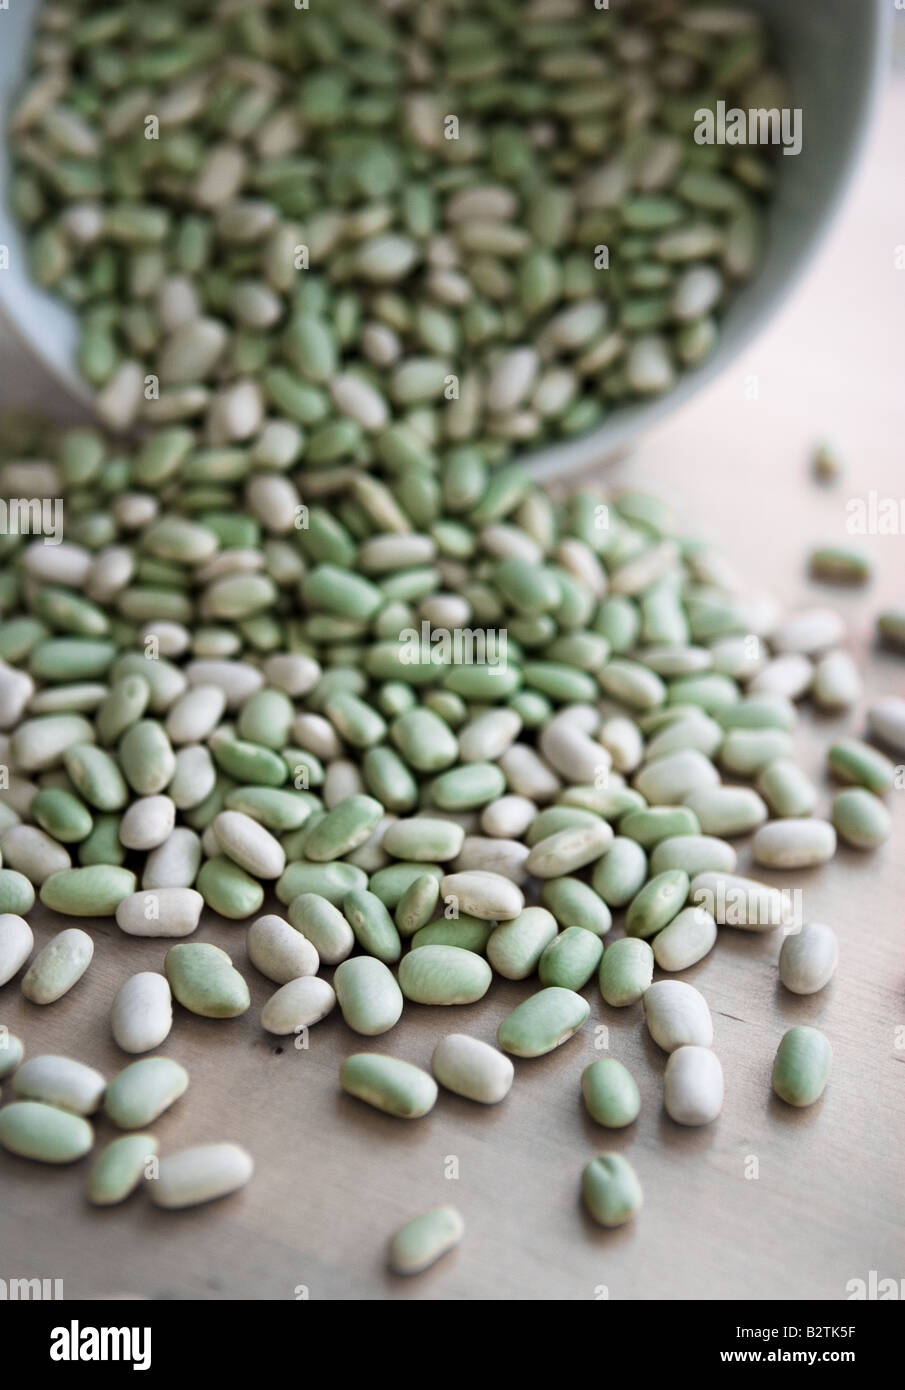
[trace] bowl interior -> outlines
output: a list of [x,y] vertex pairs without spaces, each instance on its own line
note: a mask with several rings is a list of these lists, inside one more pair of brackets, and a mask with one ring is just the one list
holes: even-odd
[[[618,408],[599,426],[581,437],[526,453],[524,459],[540,477],[550,477],[585,466],[625,447],[638,433],[689,398],[740,352],[794,284],[818,243],[846,187],[870,119],[883,67],[886,8],[882,0],[823,0],[819,6],[788,0],[747,0],[763,16],[790,89],[793,105],[802,110],[803,147],[797,156],[777,156],[778,180],[768,216],[768,240],[764,262],[755,278],[733,297],[724,315],[716,350],[702,366],[682,374],[674,388],[655,400]],[[25,240],[7,207],[9,157],[4,140],[0,140],[0,245],[9,247],[9,268],[0,274],[0,309],[34,355],[78,403],[90,406],[91,392],[76,370],[77,322],[74,313],[30,281]],[[0,124],[23,82],[31,32],[39,6],[38,0],[19,0],[0,16]]]

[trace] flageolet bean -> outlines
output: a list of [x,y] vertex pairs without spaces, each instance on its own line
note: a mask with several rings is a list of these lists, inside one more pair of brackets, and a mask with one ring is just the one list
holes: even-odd
[[[273,832],[284,832],[298,829],[305,825],[317,809],[316,799],[310,794],[303,791],[290,791],[279,788],[247,786],[232,789],[228,792],[225,801],[227,809],[242,812],[256,820]],[[173,783],[169,788],[172,794]]]
[[819,708],[829,711],[845,710],[855,704],[861,692],[861,678],[853,658],[846,651],[834,651],[821,658],[816,664],[811,690],[812,699]]
[[[222,916],[234,920],[243,919],[258,912],[264,900],[264,889],[260,883],[233,860],[223,855],[214,853],[213,857],[207,859],[203,864],[197,878],[198,891],[207,905]],[[219,846],[216,840],[212,848],[216,850]]]
[[775,868],[802,868],[824,863],[833,857],[836,849],[836,833],[832,823],[814,818],[787,818],[761,826],[752,840],[752,854],[756,863]]
[[523,835],[537,814],[537,806],[526,797],[508,794],[490,803],[484,808],[481,818],[481,827],[488,836],[507,838],[516,838]]
[[680,803],[694,792],[715,786],[719,783],[719,774],[709,759],[695,749],[691,748],[667,754],[647,763],[634,777],[634,786],[651,805],[672,805]]
[[164,1208],[178,1209],[217,1199],[235,1192],[249,1181],[254,1171],[253,1160],[246,1150],[234,1143],[217,1143],[197,1146],[160,1159],[157,1177],[148,1179],[148,1190],[153,1204]]
[[176,806],[170,796],[159,795],[143,797],[132,803],[124,813],[120,821],[119,834],[121,843],[128,849],[146,851],[156,848],[168,839],[175,826]]
[[267,1031],[276,1035],[298,1034],[315,1024],[331,1012],[336,1003],[336,994],[329,983],[313,975],[290,979],[269,998],[261,1012],[261,1026]]
[[404,895],[417,880],[427,875],[435,877],[439,886],[443,876],[443,869],[438,865],[413,861],[401,861],[387,865],[371,874],[369,888],[384,904],[390,910],[397,908]]
[[121,1129],[141,1129],[151,1124],[185,1092],[189,1083],[188,1073],[177,1063],[163,1056],[141,1059],[126,1067],[108,1085],[104,1099],[104,1108],[109,1119]]
[[781,758],[767,764],[760,773],[757,780],[757,790],[764,798],[775,816],[782,818],[790,817],[797,818],[810,815],[817,805],[817,791],[807,774],[795,762]]
[[337,1000],[346,1023],[352,1030],[366,1036],[375,1036],[391,1029],[399,1020],[403,1007],[403,996],[395,978],[384,963],[371,956],[360,956],[345,960],[339,964],[335,972],[333,982]]
[[[299,861],[289,864],[277,882],[275,890],[279,900],[287,905],[302,894],[314,894],[325,898],[335,905],[339,905],[348,893],[368,886],[368,877],[362,870],[351,864],[337,861],[318,863]],[[416,873],[425,871],[421,866],[415,866]],[[391,904],[386,902],[386,906],[395,906],[398,898]]]
[[828,1080],[832,1059],[832,1048],[824,1034],[815,1028],[807,1026],[795,1026],[785,1033],[778,1048],[773,1069],[772,1083],[775,1094],[788,1104],[800,1108],[814,1104],[822,1095]]
[[653,876],[669,870],[682,869],[692,877],[707,870],[731,872],[736,868],[737,854],[733,846],[726,841],[715,837],[702,835],[680,835],[659,841],[653,848],[650,858],[650,871]]
[[101,1206],[114,1205],[124,1200],[138,1187],[146,1173],[149,1164],[159,1152],[159,1143],[155,1136],[149,1134],[123,1135],[109,1143],[95,1161],[89,1174],[86,1195],[92,1204]]
[[0,1033],[0,1081],[11,1074],[21,1065],[25,1052],[24,1045],[20,1039],[6,1030]]
[[536,877],[547,879],[567,875],[599,858],[610,846],[614,838],[612,830],[606,821],[600,820],[593,823],[559,831],[535,843],[526,862],[527,872]]
[[77,928],[67,928],[60,932],[35,956],[22,980],[22,992],[30,1002],[42,1005],[55,1002],[77,983],[88,968],[94,952],[94,942],[87,933]]
[[645,1017],[651,1037],[664,1051],[671,1052],[684,1045],[693,1045],[709,1048],[713,1041],[713,1026],[706,999],[692,986],[682,981],[668,980],[654,983],[645,992],[643,998]]
[[480,920],[461,913],[457,918],[448,919],[441,918],[418,930],[411,939],[411,949],[418,949],[426,945],[450,945],[481,954],[485,952],[488,939],[495,928],[495,923]]
[[21,872],[34,886],[40,886],[51,875],[71,867],[71,858],[66,849],[37,827],[19,824],[9,827],[0,837],[0,852],[7,868]]
[[510,747],[521,731],[522,720],[513,709],[493,709],[472,719],[459,732],[459,755],[463,763],[491,762],[499,758]]
[[614,838],[595,868],[592,877],[592,887],[609,907],[621,907],[628,903],[640,890],[647,878],[648,864],[644,848],[634,839],[620,834]]
[[605,936],[612,927],[612,915],[607,904],[592,887],[577,878],[567,876],[544,881],[541,887],[541,904],[554,914],[561,928],[577,927],[593,933],[599,937]]
[[319,957],[316,949],[301,932],[284,919],[274,914],[269,914],[256,919],[249,928],[246,939],[246,947],[251,963],[269,979],[278,984],[285,984],[300,977],[316,975],[319,967]]
[[[153,795],[163,791],[171,779],[175,770],[175,756],[170,742],[162,725],[153,720],[143,719],[132,725],[123,735],[119,745],[119,758],[122,771],[131,788],[141,795]],[[114,806],[100,809],[120,809]]]
[[637,1002],[651,985],[655,959],[653,951],[648,942],[639,938],[625,937],[605,948],[598,975],[600,991],[605,1002],[614,1007],[626,1007]]
[[732,679],[717,672],[706,672],[698,675],[676,678],[670,682],[668,698],[670,704],[684,706],[698,707],[708,713],[714,713],[727,706],[736,703],[740,698],[737,685]]
[[719,786],[692,793],[687,799],[686,806],[697,818],[700,830],[705,834],[725,838],[746,834],[762,825],[767,818],[767,808],[759,794],[750,788]]
[[470,870],[461,873],[445,874],[441,880],[440,887],[441,896],[447,903],[453,901],[459,911],[485,920],[509,921],[518,917],[524,906],[524,897],[520,889],[510,880],[499,874],[487,871]]
[[399,966],[398,979],[403,995],[414,1002],[432,1005],[461,1005],[475,1002],[486,994],[492,979],[492,970],[483,958],[471,951],[448,945],[423,945],[405,956]]
[[251,1004],[247,983],[235,968],[226,952],[209,943],[193,943],[171,947],[165,956],[164,969],[174,997],[186,1008],[202,1017],[219,1018],[233,1018],[245,1012]]
[[339,964],[351,954],[355,943],[354,932],[339,908],[325,898],[315,893],[301,893],[290,902],[287,914],[290,923],[295,930],[308,940],[318,954],[320,960],[328,965]]
[[226,707],[226,696],[221,686],[197,684],[180,697],[169,709],[164,727],[171,743],[181,745],[198,743],[207,738],[218,725]]
[[839,780],[861,786],[877,794],[887,791],[895,785],[896,770],[894,764],[878,750],[856,739],[843,739],[831,746],[828,753],[829,768]]
[[727,770],[743,777],[753,777],[774,760],[788,757],[792,751],[792,740],[785,731],[772,729],[757,730],[747,729],[735,729],[727,732],[720,750],[720,761]]
[[131,871],[115,865],[92,865],[86,867],[66,869],[53,874],[42,883],[40,899],[46,906],[64,915],[86,917],[113,916],[122,902],[136,891],[136,875]]
[[801,995],[813,994],[824,988],[835,972],[838,960],[838,943],[834,932],[829,927],[819,923],[804,923],[797,932],[787,935],[783,942],[779,958],[780,977],[784,986],[793,993]]
[[622,1128],[634,1122],[640,1111],[641,1100],[637,1085],[627,1068],[615,1058],[602,1058],[588,1065],[582,1073],[581,1087],[586,1109],[593,1120],[608,1128]]
[[505,775],[508,787],[511,792],[539,804],[550,802],[561,789],[560,779],[529,745],[515,742],[499,759],[499,766]]
[[663,704],[666,698],[666,686],[657,674],[638,663],[619,657],[612,659],[598,675],[599,682],[605,694],[633,709],[648,710]]
[[166,977],[155,972],[138,972],[124,981],[115,995],[111,1011],[111,1027],[114,1039],[120,1048],[131,1053],[146,1052],[158,1047],[168,1036],[172,1026],[172,999],[170,987]]
[[875,849],[889,838],[892,828],[891,818],[885,805],[871,792],[861,787],[852,787],[837,793],[833,800],[832,811],[832,823],[839,835],[847,844],[859,849]]
[[648,742],[645,752],[648,760],[660,759],[672,753],[684,750],[696,750],[709,759],[716,754],[723,740],[723,731],[717,721],[696,708],[688,707],[691,712],[685,717],[678,718],[663,727]]
[[619,1154],[605,1154],[595,1158],[584,1169],[582,1180],[582,1192],[585,1206],[591,1216],[599,1225],[609,1228],[621,1226],[636,1216],[643,1202],[643,1194],[636,1174],[629,1162]]
[[395,923],[401,936],[406,937],[412,936],[430,921],[434,914],[439,900],[439,882],[431,875],[425,874],[414,880],[400,900],[395,913]]
[[569,926],[545,947],[538,964],[538,973],[541,984],[545,986],[559,986],[576,991],[581,990],[597,969],[603,952],[603,945],[598,936],[578,926]]
[[374,893],[366,890],[355,890],[343,897],[342,904],[343,913],[352,928],[358,943],[368,954],[387,964],[392,964],[399,960],[402,949],[398,931],[385,905]]
[[11,1153],[45,1163],[64,1164],[73,1162],[84,1156],[93,1147],[94,1135],[91,1124],[80,1116],[44,1103],[29,1100],[14,1102],[0,1108],[0,1144]]
[[558,804],[545,808],[536,815],[525,835],[525,842],[532,848],[543,840],[565,829],[593,826],[601,819],[595,812],[575,806]]
[[661,969],[672,972],[684,970],[696,963],[709,953],[717,940],[717,925],[710,913],[699,907],[689,907],[684,909],[654,938],[653,949],[656,962]]
[[433,1052],[431,1065],[435,1078],[448,1090],[482,1104],[496,1104],[508,1094],[514,1078],[514,1066],[507,1056],[485,1042],[463,1034],[450,1034],[439,1042]]
[[728,926],[756,932],[769,931],[789,923],[793,915],[793,905],[784,891],[742,876],[720,872],[705,871],[696,875],[690,883],[689,901],[710,913],[719,926]]
[[541,732],[538,739],[538,746],[545,759],[556,772],[566,780],[573,783],[593,783],[607,774],[612,764],[611,755],[603,746],[575,725],[572,719],[564,713],[555,717]]
[[127,935],[153,937],[182,937],[196,931],[204,903],[202,894],[190,888],[173,887],[139,890],[122,899],[116,907],[115,916],[118,925]]
[[0,916],[0,986],[8,982],[18,972],[28,959],[34,948],[34,938],[31,928],[24,918],[14,913],[2,912]]
[[876,629],[878,637],[882,642],[891,648],[899,650],[905,650],[905,610],[899,609],[888,609],[877,614],[876,621]]
[[424,815],[398,820],[388,827],[382,843],[387,853],[399,859],[417,862],[441,863],[457,856],[461,851],[465,836],[462,827],[454,822]]
[[389,1267],[395,1274],[409,1276],[423,1272],[452,1250],[461,1240],[464,1234],[464,1222],[455,1207],[447,1206],[437,1208],[411,1220],[398,1230],[391,1241],[388,1258]]
[[683,869],[667,870],[650,879],[629,904],[625,920],[626,934],[630,937],[650,938],[654,936],[671,922],[677,915],[688,895],[690,881],[687,873]]
[[698,1126],[710,1123],[717,1118],[722,1108],[724,1095],[724,1082],[722,1068],[716,1055],[707,1046],[681,1045],[670,1054],[664,1074],[664,1105],[671,1119],[680,1124],[688,1126]]
[[838,546],[822,546],[811,551],[809,561],[811,575],[828,583],[861,584],[867,582],[871,575],[872,567],[869,557],[857,550]]
[[898,752],[905,753],[905,699],[889,695],[874,701],[868,708],[868,722],[871,730],[875,737]]
[[18,871],[6,868],[0,868],[0,916],[20,916],[31,909],[35,900],[34,888],[28,878]]
[[512,920],[502,922],[491,932],[486,948],[488,959],[496,972],[508,979],[525,979],[534,973],[544,951],[557,935],[557,923],[552,913],[541,907],[526,907]]
[[568,806],[588,812],[605,820],[617,820],[631,812],[644,809],[644,796],[639,792],[618,783],[614,774],[610,774],[608,788],[590,787],[567,787],[557,798],[557,806]]
[[443,770],[455,761],[458,754],[458,743],[456,737],[442,719],[427,708],[419,708],[402,715],[390,726],[390,736],[407,764],[421,772],[434,772]]
[[[269,879],[279,878],[286,866],[286,855],[278,840],[259,822],[239,811],[227,810],[219,813],[212,823],[217,843],[221,851],[242,869],[258,878]],[[306,848],[310,851],[310,842],[306,842]]]
[[76,844],[86,838],[92,829],[92,816],[80,799],[68,791],[50,788],[37,793],[31,804],[31,814],[44,831],[53,839],[64,844]]
[[[170,801],[175,809],[185,812],[204,805],[215,791],[217,784],[217,772],[208,749],[203,745],[185,745],[176,752],[174,773],[168,785],[167,797],[160,800]],[[245,809],[240,807],[230,809]]]
[[452,867],[456,872],[475,871],[490,871],[510,879],[517,884],[522,885],[528,877],[527,863],[530,853],[529,847],[518,841],[466,835],[463,841],[462,848]]
[[340,1068],[340,1084],[347,1093],[392,1116],[409,1119],[422,1117],[432,1109],[437,1099],[437,1085],[433,1078],[420,1068],[399,1059],[375,1053],[358,1053],[347,1057]]
[[496,1039],[503,1050],[517,1056],[534,1057],[544,1055],[566,1042],[582,1027],[590,1012],[590,1006],[580,995],[568,989],[552,986],[542,989],[518,1005],[499,1025]]
[[331,861],[340,858],[364,843],[369,837],[384,814],[384,807],[373,798],[363,795],[352,795],[347,797],[325,816],[306,839],[305,850],[308,858],[317,862]]
[[201,862],[201,846],[199,837],[195,831],[186,826],[177,826],[164,843],[149,853],[146,859],[142,875],[142,889],[159,889],[173,887],[189,888],[194,884]]
[[777,656],[767,663],[749,682],[748,691],[750,695],[765,695],[782,696],[794,701],[803,697],[809,689],[813,678],[814,667],[812,662],[798,651]]
[[[623,816],[619,823],[619,833],[621,837],[636,841],[643,849],[654,848],[662,839],[698,834],[703,828],[695,811],[688,806],[655,806],[633,809]],[[707,792],[692,795],[707,796]],[[714,788],[714,792],[722,789]]]
[[76,745],[93,742],[95,734],[91,724],[79,714],[46,715],[26,721],[18,725],[10,739],[10,751],[17,768],[24,772],[37,772],[59,765],[66,750]]
[[835,610],[824,608],[812,608],[788,617],[777,626],[770,635],[770,643],[775,651],[783,653],[799,653],[811,656],[836,646],[845,638],[845,628],[843,620]]
[[31,1058],[21,1064],[14,1077],[13,1088],[16,1094],[23,1099],[39,1101],[79,1115],[88,1116],[98,1109],[105,1091],[106,1081],[103,1075],[94,1069],[72,1059],[62,1056],[45,1055]]

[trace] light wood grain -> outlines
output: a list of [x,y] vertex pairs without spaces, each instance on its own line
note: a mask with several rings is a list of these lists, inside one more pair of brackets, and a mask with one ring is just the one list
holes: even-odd
[[[271,987],[246,963],[243,927],[205,922],[197,937],[224,945],[251,982],[254,1003],[246,1017],[224,1024],[179,1014],[165,1050],[190,1069],[190,1091],[156,1127],[163,1149],[227,1137],[248,1145],[258,1163],[254,1182],[237,1197],[191,1213],[159,1213],[139,1196],[116,1210],[92,1211],[82,1196],[86,1163],[58,1172],[0,1155],[0,1276],[63,1277],[67,1297],[128,1293],[158,1298],[294,1299],[302,1285],[312,1299],[593,1299],[762,1298],[844,1298],[849,1279],[903,1276],[903,1051],[895,1046],[902,1010],[905,791],[889,796],[897,838],[876,856],[843,850],[826,871],[764,878],[804,889],[806,917],[831,923],[842,943],[839,976],[816,998],[795,999],[777,986],[778,939],[723,930],[713,955],[685,975],[709,998],[727,1084],[725,1112],[710,1128],[682,1131],[662,1111],[663,1056],[645,1034],[639,1010],[606,1010],[591,985],[592,1018],[579,1037],[548,1058],[518,1063],[515,1087],[502,1106],[487,1110],[445,1093],[427,1119],[409,1124],[381,1116],[340,1093],[336,1079],[341,1058],[362,1045],[335,1016],[313,1029],[308,1052],[280,1046],[260,1031],[257,1014]],[[850,496],[905,496],[902,460],[905,272],[894,270],[894,248],[904,237],[900,134],[905,118],[902,83],[888,95],[868,161],[840,223],[805,284],[772,326],[722,380],[605,476],[617,484],[648,485],[673,496],[702,532],[723,537],[748,585],[773,591],[788,605],[828,599],[844,611],[869,692],[905,691],[905,662],[872,648],[872,615],[883,602],[903,601],[905,537],[865,538],[879,571],[867,593],[832,592],[809,583],[802,562],[808,544],[843,539]],[[108,1010],[119,983],[135,970],[160,967],[165,946],[124,938],[111,922],[92,928],[98,947],[90,972],[69,996],[46,1010],[24,1003],[15,983],[0,995],[1,1020],[25,1038],[30,1054],[60,1049],[112,1074],[128,1060],[109,1039]],[[376,1040],[377,1048],[427,1066],[436,1037],[454,1029],[492,1040],[497,1023],[529,987],[498,982],[480,1006],[446,1010],[408,1007],[397,1030]],[[830,1035],[836,1055],[823,1102],[799,1113],[771,1098],[770,1071],[779,1037],[793,1023],[815,1023]],[[407,1282],[384,1273],[385,1243],[400,1222],[443,1201],[456,1203],[468,1224],[462,1247],[425,1276]],[[580,1171],[593,1155],[609,1148],[630,1155],[645,1188],[645,1208],[632,1227],[608,1234],[591,1227],[578,1202]],[[609,1049],[632,1069],[642,1092],[642,1114],[630,1131],[610,1135],[587,1120],[580,1101],[579,1072],[594,1057],[599,1025],[609,1028]],[[797,738],[801,758],[821,780],[825,805],[832,789],[822,778],[823,750],[832,735],[863,728],[863,703],[844,719],[804,717]],[[843,442],[848,472],[839,487],[821,490],[810,481],[804,461],[815,439],[826,434]],[[35,914],[39,943],[52,930]],[[759,380],[757,400],[746,399],[752,375]]]

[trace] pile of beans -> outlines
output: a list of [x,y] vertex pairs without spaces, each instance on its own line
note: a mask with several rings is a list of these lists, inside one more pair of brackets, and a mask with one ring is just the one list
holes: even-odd
[[758,266],[763,236],[763,205],[774,180],[770,147],[696,143],[696,113],[723,100],[746,109],[788,105],[757,18],[748,12],[652,0],[597,8],[580,0],[436,0],[305,8],[234,0],[149,7],[136,1],[104,7],[64,0],[43,5],[30,80],[12,117],[13,208],[32,234],[32,275],[78,310],[81,322],[80,370],[99,392],[98,409],[109,427],[188,422],[219,446],[254,439],[271,411],[307,431],[306,465],[315,468],[372,461],[375,449],[397,467],[424,450],[423,432],[502,460],[522,445],[584,433],[616,405],[668,390],[679,373],[710,355],[724,304]]
[[[134,1059],[110,1081],[78,1060],[36,1054],[1,1033],[0,1068],[15,1097],[0,1109],[0,1144],[19,1156],[68,1164],[92,1150],[96,1112],[127,1132],[100,1153],[87,1182],[91,1202],[118,1203],[141,1185],[166,1209],[226,1196],[253,1174],[245,1148],[217,1141],[159,1158],[151,1124],[187,1090],[186,1069],[157,1053],[185,1011],[227,1021],[250,1008],[249,986],[225,949],[190,940],[204,910],[248,925],[248,961],[277,988],[260,1015],[266,1032],[291,1037],[338,1010],[350,1033],[369,1040],[391,1032],[407,1004],[476,1005],[497,976],[530,983],[491,1044],[461,1033],[438,1038],[430,1073],[402,1058],[367,1050],[346,1057],[338,1081],[349,1094],[400,1119],[427,1115],[443,1088],[483,1105],[503,1102],[523,1060],[566,1044],[593,1011],[636,1007],[667,1060],[663,1104],[676,1124],[709,1124],[722,1108],[723,1080],[706,999],[676,975],[704,958],[723,930],[785,931],[777,965],[784,988],[804,995],[824,988],[837,965],[833,930],[794,920],[783,892],[737,873],[736,838],[751,834],[754,863],[783,871],[825,863],[842,840],[867,851],[889,837],[890,751],[905,752],[905,702],[890,696],[869,710],[871,742],[840,738],[827,753],[839,789],[828,820],[793,750],[798,701],[842,713],[859,701],[860,681],[839,616],[824,607],[784,617],[769,600],[747,596],[718,552],[681,529],[666,504],[641,492],[583,489],[555,502],[511,455],[518,445],[585,431],[615,402],[669,387],[677,370],[709,352],[726,291],[755,267],[769,167],[747,150],[693,143],[692,113],[717,97],[782,105],[757,23],[745,12],[656,1],[625,15],[564,0],[331,7],[329,14],[261,4],[110,9],[67,1],[43,6],[32,81],[13,119],[16,210],[33,231],[34,274],[83,313],[81,365],[111,431],[144,426],[126,442],[100,430],[9,427],[0,441],[0,497],[63,505],[63,541],[0,535],[0,979],[45,1008],[79,985],[95,951],[90,929],[65,925],[37,955],[27,917],[36,899],[66,920],[113,918],[124,936],[161,938],[160,969],[123,976],[110,1015],[113,1038]],[[812,1105],[828,1081],[831,1045],[816,1028],[794,1028],[779,1042],[772,1086],[789,1105]],[[581,1187],[592,1218],[613,1227],[638,1212],[642,1187],[625,1158],[603,1153],[586,1166]],[[617,1057],[604,1057],[579,1078],[588,1113],[604,1128],[630,1126],[640,1109],[637,1083]],[[400,1274],[424,1269],[462,1238],[462,1216],[447,1206],[417,1217],[395,1236],[388,1259]]]
[[[225,1020],[250,1008],[248,984],[223,948],[190,939],[205,907],[231,921],[249,919],[247,958],[277,989],[262,1011],[261,1027],[280,1037],[313,1027],[337,1007],[351,1032],[369,1040],[391,1032],[406,1004],[474,1005],[498,976],[533,983],[499,1028],[498,1047],[459,1033],[438,1039],[431,1075],[401,1058],[370,1051],[347,1056],[339,1080],[345,1091],[393,1116],[414,1119],[431,1111],[441,1086],[485,1105],[501,1102],[514,1082],[514,1063],[560,1047],[586,1023],[593,1007],[581,991],[597,975],[602,1009],[642,1006],[649,1034],[668,1056],[663,1104],[678,1124],[708,1124],[720,1111],[724,1084],[706,999],[676,975],[705,957],[723,930],[783,931],[779,978],[795,994],[822,990],[836,969],[836,939],[828,925],[795,922],[786,893],[737,874],[736,838],[750,834],[753,862],[784,871],[825,863],[842,840],[867,851],[887,839],[895,763],[872,742],[840,737],[827,750],[828,771],[841,786],[823,820],[818,789],[794,759],[798,701],[838,714],[859,701],[860,681],[839,616],[822,606],[783,617],[771,601],[743,593],[719,553],[681,531],[666,505],[645,493],[580,491],[555,502],[519,468],[444,467],[418,495],[395,475],[354,474],[328,507],[303,502],[308,474],[247,468],[230,510],[196,511],[185,501],[194,484],[164,466],[166,434],[130,452],[81,427],[49,439],[9,438],[17,453],[0,465],[0,493],[65,498],[66,540],[7,536],[0,588],[0,718],[7,783],[0,796],[0,982],[17,975],[30,1002],[51,1006],[90,969],[95,940],[81,925],[66,926],[35,956],[27,916],[36,898],[66,919],[113,917],[124,935],[161,938],[161,969],[123,978],[110,1014],[114,1039],[126,1053],[155,1053],[174,1028],[173,1007]],[[185,1069],[160,1055],[135,1060],[111,1081],[69,1058],[33,1057],[9,1037],[3,1059],[16,1098],[0,1109],[0,1142],[13,1152],[52,1162],[70,1162],[90,1150],[95,1109],[126,1130],[145,1130],[187,1087]],[[252,1159],[236,1144],[212,1144],[157,1160],[154,1137],[142,1131],[105,1148],[88,1181],[92,1201],[119,1201],[143,1181],[158,1204],[172,1207],[225,1194],[249,1179]],[[795,1027],[779,1043],[773,1089],[791,1105],[812,1105],[827,1082],[831,1046],[817,1029]],[[640,1110],[637,1083],[616,1057],[587,1066],[580,1080],[588,1111],[603,1127],[630,1125]],[[608,1225],[628,1219],[640,1205],[640,1184],[624,1158],[606,1154],[588,1165],[583,1188],[591,1215]],[[444,1208],[407,1227],[393,1247],[393,1267],[412,1270],[459,1239],[462,1218]],[[889,696],[869,708],[870,732],[894,752],[905,752],[905,701]]]

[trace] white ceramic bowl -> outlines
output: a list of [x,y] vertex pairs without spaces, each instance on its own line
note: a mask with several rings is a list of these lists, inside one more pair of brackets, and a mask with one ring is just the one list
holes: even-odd
[[[778,181],[769,214],[769,237],[764,262],[756,277],[733,298],[725,313],[716,350],[704,365],[681,375],[675,387],[660,398],[618,408],[600,425],[582,437],[525,454],[538,476],[548,477],[588,465],[624,448],[636,434],[680,404],[722,370],[739,353],[787,295],[813,253],[845,191],[865,136],[885,67],[885,36],[889,5],[880,0],[746,0],[763,16],[788,84],[793,105],[803,110],[803,147],[799,156],[778,158]],[[5,204],[8,164],[7,151],[0,143],[0,244],[9,246],[10,268],[0,274],[0,308],[38,361],[68,392],[76,406],[90,407],[91,391],[79,377],[75,362],[77,331],[75,315],[28,279],[24,241]],[[0,9],[0,124],[25,75],[29,38],[40,0],[15,0],[8,10]]]

